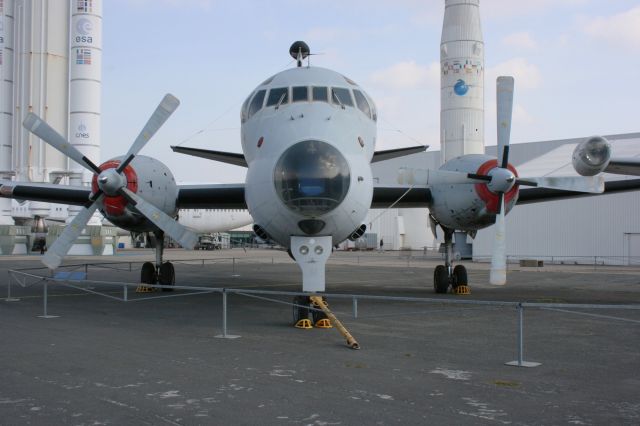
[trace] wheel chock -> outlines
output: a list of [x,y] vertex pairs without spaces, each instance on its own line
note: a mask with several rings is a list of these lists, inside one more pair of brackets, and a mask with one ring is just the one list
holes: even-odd
[[311,329],[313,328],[310,320],[308,319],[300,319],[295,325],[296,328],[305,329]]
[[316,328],[322,328],[326,329],[333,328],[333,326],[328,318],[324,318],[317,321],[315,325]]
[[135,292],[138,293],[151,293],[156,291],[157,289],[144,284],[142,284],[137,287]]
[[452,290],[453,294],[460,295],[470,295],[471,293],[470,289],[468,286],[464,285],[460,285],[458,286],[453,288]]

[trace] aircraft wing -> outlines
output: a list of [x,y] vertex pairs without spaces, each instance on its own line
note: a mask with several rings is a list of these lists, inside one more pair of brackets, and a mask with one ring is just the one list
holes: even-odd
[[[540,188],[520,188],[517,205],[524,204],[581,197],[603,195],[601,194],[594,194],[579,192]],[[640,179],[629,179],[627,180],[605,181],[604,184],[605,187],[604,194],[608,194],[638,190],[640,190]]]
[[604,172],[608,173],[626,175],[640,176],[640,158],[631,157],[627,158],[612,158],[609,163]]
[[196,148],[176,146],[171,146],[171,149],[175,152],[193,156],[212,160],[230,164],[245,167],[249,167],[243,154],[238,153],[234,153]]
[[178,199],[177,202],[178,207],[182,209],[187,209],[191,208],[196,209],[200,208],[221,209],[247,209],[244,194],[245,184],[204,184],[200,185],[179,185]]
[[373,193],[373,198],[371,208],[388,208],[392,207],[403,208],[428,208],[431,201],[431,193],[428,187],[424,186],[388,185],[375,185]]
[[86,187],[81,187],[62,185],[50,183],[33,183],[17,182],[5,180],[0,180],[0,197],[22,200],[38,201],[74,205],[85,205],[89,200],[91,189]]
[[[400,208],[428,208],[431,202],[431,193],[429,187],[424,185],[375,185],[374,190],[373,199],[371,208],[387,208],[391,207]],[[602,195],[598,194],[553,189],[539,188],[524,188],[520,187],[517,205],[573,198]],[[609,194],[623,192],[640,190],[640,179],[629,179],[625,180],[606,181],[604,184],[605,187],[604,194]]]

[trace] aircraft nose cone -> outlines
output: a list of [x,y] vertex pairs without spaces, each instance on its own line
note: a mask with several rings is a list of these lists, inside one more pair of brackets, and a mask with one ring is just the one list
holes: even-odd
[[285,151],[277,162],[274,174],[274,182],[277,193],[281,200],[289,209],[307,217],[316,218],[333,210],[345,199],[350,183],[350,171],[348,163],[340,151],[328,143],[314,140],[308,140],[294,144]]

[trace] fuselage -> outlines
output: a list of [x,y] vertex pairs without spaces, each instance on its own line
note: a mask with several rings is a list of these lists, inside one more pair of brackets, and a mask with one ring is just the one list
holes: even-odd
[[363,223],[371,204],[373,185],[370,163],[375,150],[376,132],[376,113],[374,103],[357,84],[337,72],[322,68],[298,67],[274,75],[255,89],[244,104],[241,113],[241,134],[243,151],[248,165],[245,194],[247,205],[256,225],[260,226],[270,238],[288,248],[291,236],[332,236],[334,245],[341,242]]

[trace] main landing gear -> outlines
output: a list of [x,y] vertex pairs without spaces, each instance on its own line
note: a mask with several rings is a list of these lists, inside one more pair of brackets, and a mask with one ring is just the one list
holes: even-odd
[[[164,231],[156,231],[154,233],[156,240],[156,245],[155,250],[156,258],[155,265],[151,262],[146,262],[142,265],[141,274],[141,284],[158,284],[166,286],[171,286],[175,285],[175,270],[173,264],[170,262],[162,262],[164,246]],[[138,287],[138,292],[148,292],[154,289],[145,285]],[[173,288],[162,288],[162,291],[173,291]]]
[[468,283],[466,268],[462,265],[456,265],[454,268],[452,264],[453,256],[453,230],[443,228],[445,240],[444,244],[445,264],[436,266],[434,273],[434,292],[442,294],[447,293],[450,286],[454,294],[470,294]]

